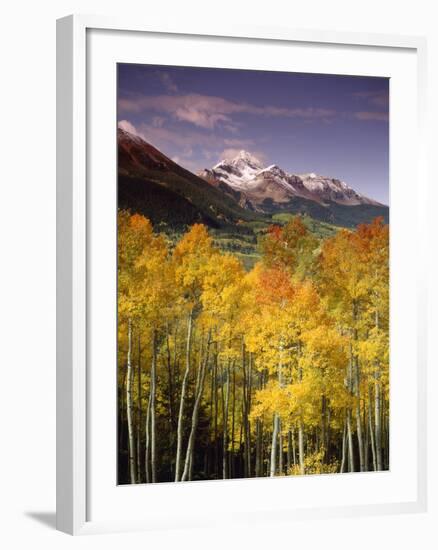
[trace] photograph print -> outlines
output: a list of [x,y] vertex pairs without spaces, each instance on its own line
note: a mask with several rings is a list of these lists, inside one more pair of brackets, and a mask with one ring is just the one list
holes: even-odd
[[389,336],[389,79],[376,77],[130,64],[118,64],[117,88],[118,198],[118,263],[117,408],[118,485],[380,471],[390,469]]

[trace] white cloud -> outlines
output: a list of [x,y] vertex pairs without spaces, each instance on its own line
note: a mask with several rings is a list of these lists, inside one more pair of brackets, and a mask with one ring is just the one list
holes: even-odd
[[131,113],[138,113],[149,110],[166,113],[178,121],[188,122],[198,127],[212,129],[218,126],[222,126],[232,131],[237,130],[237,125],[232,119],[232,115],[239,114],[251,114],[257,116],[299,118],[306,120],[321,119],[327,119],[332,117],[336,114],[334,110],[309,107],[305,108],[286,108],[267,105],[262,107],[248,103],[231,101],[220,97],[194,94],[176,96],[172,95],[148,96],[139,96],[135,98],[120,98],[119,103],[119,108],[122,112]]
[[213,161],[233,158],[243,149],[249,149],[262,163],[267,159],[264,153],[255,149],[255,142],[251,139],[235,139],[223,138],[210,133],[205,133],[195,130],[191,131],[179,132],[160,126],[155,126],[151,124],[142,124],[137,127],[128,120],[124,119],[118,122],[118,127],[140,137],[171,157],[173,161],[190,170],[195,172],[199,170],[202,163],[195,159],[195,149],[201,148],[201,154],[208,163],[213,165]]
[[[240,148],[226,148],[219,154],[218,161],[223,160],[231,160],[238,156],[242,149]],[[261,151],[256,151],[251,149],[249,152],[257,159],[263,164],[266,163],[266,155]]]

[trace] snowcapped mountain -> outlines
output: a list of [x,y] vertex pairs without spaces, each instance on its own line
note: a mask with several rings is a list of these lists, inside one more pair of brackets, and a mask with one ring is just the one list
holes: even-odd
[[304,174],[292,174],[286,172],[276,165],[265,167],[257,158],[246,151],[242,150],[236,157],[230,160],[222,160],[211,169],[202,170],[198,175],[216,187],[225,184],[230,193],[234,190],[239,193],[239,201],[242,206],[251,206],[256,210],[263,210],[263,204],[269,204],[271,210],[274,203],[281,208],[297,197],[314,201],[322,205],[333,203],[350,206],[357,205],[372,205],[381,206],[378,202],[362,195],[354,190],[341,180],[312,173]]
[[195,223],[203,223],[209,227],[217,229],[232,228],[232,232],[248,231],[247,223],[266,224],[273,214],[280,211],[308,216],[313,219],[343,227],[354,227],[361,223],[368,223],[377,216],[382,216],[389,223],[389,209],[361,196],[340,181],[311,174],[294,175],[286,172],[276,165],[264,166],[257,158],[243,151],[230,161],[222,161],[210,170],[205,170],[198,176],[182,167],[141,137],[119,128],[118,133],[118,207],[147,216],[154,224],[159,224],[179,230]]
[[348,205],[369,204],[380,205],[380,203],[357,192],[346,184],[346,183],[338,179],[321,176],[314,173],[307,174],[301,174],[298,176],[303,182],[304,186],[309,192],[323,201],[329,201]]
[[255,157],[246,151],[242,150],[233,160],[222,160],[210,170],[206,169],[199,174],[206,179],[213,179],[222,181],[236,190],[245,190],[253,179],[263,168],[263,164]]

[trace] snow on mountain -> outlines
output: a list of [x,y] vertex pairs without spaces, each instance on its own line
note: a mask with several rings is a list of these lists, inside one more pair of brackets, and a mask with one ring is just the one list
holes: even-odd
[[307,174],[301,174],[298,176],[302,181],[307,190],[323,201],[329,201],[347,205],[370,204],[379,205],[379,203],[357,192],[340,179],[326,177],[312,173]]
[[258,172],[263,169],[263,165],[257,158],[246,151],[242,150],[234,159],[221,161],[213,167],[211,171],[216,178],[221,180],[237,190],[244,190],[251,185],[251,182]]
[[379,205],[379,203],[358,193],[341,180],[310,173],[297,175],[288,173],[275,164],[264,167],[258,158],[243,150],[232,160],[222,160],[211,169],[206,169],[197,174],[216,186],[220,183],[224,183],[232,189],[239,192],[244,202],[249,203],[256,209],[260,209],[261,204],[267,199],[275,203],[287,203],[295,197],[300,197],[315,201],[321,204],[332,202],[345,205],[353,205],[366,204]]

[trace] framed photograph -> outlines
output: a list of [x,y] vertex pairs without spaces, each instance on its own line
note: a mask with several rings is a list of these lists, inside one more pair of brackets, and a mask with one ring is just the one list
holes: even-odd
[[425,299],[424,266],[425,189],[423,136],[425,43],[419,38],[272,29],[153,29],[135,22],[72,15],[58,21],[57,46],[57,256],[57,526],[71,534],[137,529],[154,529],[236,522],[423,511],[426,507]]

